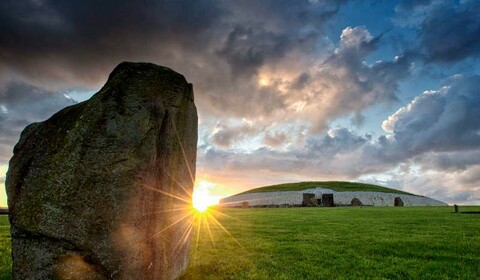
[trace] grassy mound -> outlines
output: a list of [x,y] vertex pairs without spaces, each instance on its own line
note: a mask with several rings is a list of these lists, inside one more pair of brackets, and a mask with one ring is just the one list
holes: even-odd
[[267,192],[286,191],[299,191],[319,187],[331,189],[335,191],[369,191],[391,193],[414,195],[410,193],[398,190],[380,186],[371,184],[360,183],[340,181],[311,181],[309,182],[301,182],[280,184],[261,187],[253,189],[237,194],[238,195],[242,194],[255,193]]

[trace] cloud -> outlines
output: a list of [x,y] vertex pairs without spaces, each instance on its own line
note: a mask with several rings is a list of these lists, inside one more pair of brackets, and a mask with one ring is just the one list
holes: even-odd
[[473,2],[461,2],[457,5],[442,5],[437,7],[430,11],[420,26],[419,36],[422,45],[426,53],[427,59],[436,62],[455,62],[471,56],[478,56],[480,53],[480,19],[478,15],[480,12],[480,4]]
[[473,167],[466,170],[461,170],[453,172],[447,172],[435,170],[420,170],[419,166],[415,165],[405,165],[401,168],[396,168],[381,174],[377,174],[370,176],[365,176],[359,180],[363,182],[383,185],[392,187],[413,193],[435,198],[451,204],[480,205],[480,188],[478,187],[480,182],[478,176],[472,180],[472,173],[477,175],[480,170],[480,166]]
[[[398,81],[408,75],[409,59],[402,56],[395,60],[367,65],[362,62],[376,49],[379,38],[375,38],[363,27],[346,28],[342,32],[339,45],[336,49],[329,48],[330,41],[325,36],[324,27],[346,1],[208,1],[147,1],[141,6],[132,1],[103,1],[95,4],[94,10],[88,1],[72,1],[66,2],[52,0],[48,1],[14,2],[7,1],[0,4],[0,50],[7,55],[0,57],[1,85],[13,79],[50,91],[60,91],[74,87],[92,90],[102,85],[111,69],[122,60],[146,60],[168,66],[182,73],[195,85],[196,99],[203,118],[242,118],[248,115],[250,120],[264,126],[274,121],[287,122],[303,120],[316,132],[326,129],[328,121],[354,112],[359,117],[363,109],[373,104],[395,100]],[[284,76],[280,73],[291,65],[292,70]]]
[[430,167],[436,170],[449,171],[460,171],[467,170],[470,166],[480,165],[480,149],[475,150],[456,151],[446,152],[434,152],[425,154],[421,158],[421,162],[425,165]]
[[292,82],[289,87],[290,90],[301,90],[305,88],[311,81],[312,77],[307,73],[303,72],[293,81]]
[[[294,56],[300,56],[305,62],[329,50],[322,50],[325,39],[324,30],[326,24],[339,10],[345,0],[311,1],[213,1],[209,0],[189,1],[157,1],[149,0],[140,5],[133,1],[105,1],[93,4],[88,1],[46,1],[8,1],[0,3],[0,51],[5,54],[0,59],[0,86],[14,79],[51,91],[59,91],[75,87],[91,90],[99,88],[105,81],[109,72],[121,61],[148,61],[167,66],[185,75],[195,86],[198,105],[206,116],[242,118],[247,112],[260,118],[282,118],[282,112],[288,109],[287,99],[296,99],[291,93],[283,93],[274,85],[267,87],[258,85],[257,75],[264,66],[285,63]],[[297,86],[302,86],[309,73],[304,73]],[[295,76],[302,75],[300,70]]]
[[[474,1],[447,2],[443,1],[399,1],[397,13],[416,19],[405,25],[416,29],[420,45],[412,44],[410,52],[399,51],[390,58],[385,58],[383,34],[373,34],[363,26],[344,27],[338,38],[330,39],[330,23],[346,1],[295,1],[291,0],[241,1],[186,0],[172,1],[147,0],[140,5],[134,1],[77,1],[39,0],[33,1],[0,1],[0,163],[7,161],[22,128],[30,122],[43,120],[60,109],[76,102],[63,94],[74,88],[96,90],[104,83],[109,72],[121,61],[148,61],[167,66],[183,74],[193,83],[200,116],[201,144],[199,148],[198,171],[223,176],[240,188],[257,184],[306,179],[355,179],[365,174],[380,174],[402,166],[416,166],[428,175],[425,182],[395,171],[404,178],[397,185],[405,189],[415,185],[421,193],[430,193],[438,182],[434,175],[456,176],[444,181],[464,186],[463,193],[472,192],[474,182],[478,182],[479,123],[478,76],[458,77],[449,81],[445,87],[423,93],[393,114],[383,123],[386,135],[378,137],[357,133],[351,129],[330,126],[333,121],[343,117],[353,117],[357,125],[362,123],[365,109],[378,104],[397,104],[398,89],[411,74],[412,64],[422,54],[427,62],[451,63],[478,56],[480,44],[478,6]],[[455,194],[453,190],[437,194],[442,196]],[[382,60],[371,62],[380,55]]]
[[386,170],[384,161],[368,154],[373,149],[374,144],[370,135],[361,136],[357,135],[352,131],[344,128],[329,129],[329,131],[321,136],[307,137],[302,147],[289,146],[285,149],[273,149],[282,146],[287,137],[286,135],[279,133],[272,135],[267,133],[264,139],[264,146],[252,151],[221,150],[213,146],[203,147],[198,164],[203,166],[210,173],[228,163],[228,168],[237,172],[261,172],[272,176],[276,175],[277,179],[289,177],[308,178],[352,179],[366,172],[374,172]]
[[238,142],[247,137],[254,135],[258,133],[258,129],[247,123],[236,126],[227,126],[221,125],[217,126],[216,131],[212,136],[212,143],[220,147],[225,148],[229,148],[236,142]]
[[[63,92],[76,88],[94,91],[104,83],[110,71],[121,61],[148,61],[168,66],[182,73],[194,84],[197,103],[201,119],[219,119],[232,118],[241,119],[247,115],[260,122],[267,123],[286,115],[286,95],[279,92],[275,86],[259,86],[256,74],[260,68],[287,59],[294,52],[306,59],[316,54],[317,41],[321,40],[325,23],[338,12],[339,8],[345,1],[212,1],[208,0],[190,1],[145,1],[140,5],[134,1],[115,1],[109,0],[96,3],[89,1],[75,1],[42,0],[38,1],[4,1],[0,3],[0,86],[3,90],[13,82],[31,86],[24,92],[30,92],[33,88],[42,92],[51,92],[54,99],[63,100]],[[12,134],[17,133],[30,121],[49,116],[62,107],[43,102],[36,103],[35,116],[22,118],[9,116],[8,124],[4,119],[7,115],[1,114],[3,126],[9,126]],[[224,127],[215,138],[218,144],[227,145],[229,141],[228,128]],[[7,158],[10,152],[1,152]],[[13,144],[4,148],[9,151]]]
[[[437,90],[426,91],[388,117],[383,124],[386,134],[377,138],[369,134],[360,135],[349,129],[340,127],[332,128],[325,132],[307,135],[301,145],[283,146],[283,149],[276,149],[274,136],[284,137],[280,134],[269,133],[266,129],[263,147],[247,152],[227,150],[220,151],[213,146],[205,147],[199,163],[206,173],[212,173],[223,164],[228,163],[228,171],[242,177],[254,173],[269,177],[271,181],[280,183],[285,178],[336,180],[365,180],[367,175],[369,182],[378,183],[412,192],[434,197],[453,203],[480,203],[479,199],[480,139],[480,97],[478,93],[480,86],[480,76],[455,76],[444,86]],[[385,180],[375,181],[384,176]]]
[[[382,37],[373,37],[365,27],[347,27],[342,31],[338,47],[321,51],[320,56],[310,53],[306,54],[299,43],[293,48],[287,47],[279,52],[268,52],[268,62],[263,63],[264,56],[258,60],[243,60],[246,64],[238,62],[236,67],[249,69],[250,77],[237,76],[234,83],[235,87],[231,91],[231,85],[225,84],[222,96],[209,95],[209,104],[217,104],[209,109],[218,117],[230,117],[242,118],[246,116],[260,126],[266,126],[273,122],[292,123],[300,120],[310,127],[313,134],[327,129],[329,122],[339,117],[347,116],[353,113],[357,124],[361,124],[363,119],[361,112],[374,104],[391,103],[397,100],[396,96],[399,82],[410,75],[411,59],[409,55],[398,56],[389,61],[379,61],[369,65],[365,61],[377,48]],[[253,48],[249,41],[249,35],[244,35],[242,44],[231,44],[242,50],[234,53],[248,54],[258,44],[268,49],[279,44],[266,44],[261,40],[254,39]],[[270,42],[269,36],[265,36],[265,41]],[[243,48],[243,43],[247,44],[250,48]]]
[[480,101],[479,89],[480,85],[480,76],[462,77],[458,76],[453,78],[450,84],[438,90],[427,91],[418,96],[406,106],[400,109],[383,122],[382,126],[386,132],[391,132],[391,148],[407,157],[429,151],[442,152],[470,150],[480,148]]
[[326,128],[329,121],[341,116],[346,116],[353,112],[359,117],[362,110],[374,104],[385,103],[391,103],[397,100],[396,94],[399,82],[410,74],[411,60],[408,55],[398,56],[391,61],[380,61],[370,65],[364,61],[377,47],[380,37],[375,38],[363,27],[347,27],[342,32],[340,39],[340,45],[327,60],[310,73],[312,81],[304,92],[304,101],[305,107],[303,111],[314,118],[313,131],[317,132]]
[[[195,82],[206,78],[204,67],[215,68],[216,74],[227,75],[230,69],[233,74],[247,75],[269,60],[282,57],[287,49],[309,47],[322,33],[323,27],[345,1],[241,1],[214,1],[210,0],[188,1],[167,1],[146,0],[140,5],[135,1],[119,1],[108,0],[97,3],[76,0],[72,1],[45,0],[41,1],[3,1],[0,5],[0,49],[5,55],[0,60],[0,67],[23,77],[38,86],[47,84],[52,87],[69,86],[83,86],[100,87],[109,71],[120,62],[127,60],[134,61],[145,60],[169,66],[182,72]],[[231,66],[225,72],[225,62]]]
[[285,52],[290,48],[292,43],[289,37],[281,34],[277,34],[265,30],[261,27],[255,28],[245,28],[241,26],[237,26],[231,31],[225,44],[218,52],[219,55],[224,58],[232,67],[232,73],[234,76],[243,75],[250,75],[256,73],[256,70],[269,59],[277,59],[284,56]]
[[272,134],[268,133],[264,136],[263,143],[268,146],[275,148],[282,146],[286,141],[287,143],[288,138],[287,134],[286,134],[282,132],[276,132]]
[[55,112],[65,107],[76,103],[77,102],[65,95],[54,92],[45,91],[30,85],[21,83],[10,83],[4,90],[0,91],[0,106],[2,109],[0,112],[0,131],[2,131],[0,138],[0,165],[6,163],[10,158],[12,154],[14,144],[18,141],[21,132],[25,126],[31,123],[44,120],[51,116],[52,112]]
[[417,32],[417,37],[415,41],[410,42],[410,51],[419,54],[425,62],[430,63],[453,64],[471,57],[477,57],[480,53],[480,19],[478,15],[480,11],[480,5],[478,1],[465,1],[431,0],[409,1],[401,1],[396,7],[397,16],[392,20],[400,26],[405,27],[406,26],[415,28]]
[[231,67],[233,76],[255,74],[260,67],[268,62],[277,60],[285,56],[288,51],[295,49],[307,52],[314,47],[324,28],[325,23],[338,12],[339,8],[345,1],[284,1],[266,0],[268,1],[232,1],[228,6],[235,16],[231,21],[233,27],[223,45],[217,52]]
[[175,55],[173,47],[185,49],[200,48],[206,45],[212,37],[205,34],[211,26],[218,25],[224,12],[217,2],[207,0],[193,1],[157,1],[149,0],[140,5],[135,1],[114,1],[110,0],[93,3],[89,1],[51,1],[2,1],[0,5],[0,39],[2,53],[8,54],[1,57],[0,66],[9,69],[26,78],[41,84],[49,83],[53,80],[58,84],[81,86],[89,85],[98,87],[115,65],[124,60],[147,60],[155,55],[162,57]]

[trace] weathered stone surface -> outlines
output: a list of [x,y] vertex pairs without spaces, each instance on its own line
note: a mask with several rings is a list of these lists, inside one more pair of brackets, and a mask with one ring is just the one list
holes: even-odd
[[12,239],[13,273],[15,279],[173,279],[179,276],[187,266],[190,240],[189,204],[195,170],[197,134],[197,116],[192,87],[183,76],[167,68],[145,63],[122,63],[113,70],[104,87],[88,101],[63,109],[44,122],[31,124],[23,131],[10,162],[6,184],[9,204]]
[[351,204],[349,205],[354,206],[363,206],[363,204],[360,199],[359,199],[355,197],[356,198],[354,198],[351,200]]
[[303,196],[302,205],[303,206],[314,206],[316,205],[315,194],[313,193],[303,193],[302,198]]

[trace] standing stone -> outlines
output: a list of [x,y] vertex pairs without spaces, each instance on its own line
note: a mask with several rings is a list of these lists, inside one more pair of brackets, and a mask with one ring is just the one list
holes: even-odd
[[195,175],[197,133],[197,116],[192,87],[183,76],[167,68],[147,63],[121,63],[111,73],[105,86],[89,100],[62,110],[44,122],[31,124],[23,131],[10,162],[6,184],[10,214],[14,279],[174,279],[184,271],[188,262],[192,217],[189,203]]
[[351,201],[351,206],[363,206],[363,204],[360,199],[359,199],[355,197],[355,199],[354,197]]

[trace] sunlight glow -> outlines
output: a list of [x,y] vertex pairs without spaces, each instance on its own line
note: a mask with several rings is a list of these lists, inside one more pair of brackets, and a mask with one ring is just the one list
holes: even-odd
[[265,87],[269,85],[269,80],[268,82],[267,78],[260,78],[258,82],[260,86]]
[[210,188],[214,187],[216,185],[212,183],[205,180],[199,180],[195,186],[192,196],[192,204],[195,209],[200,212],[205,212],[208,208],[210,206],[217,205],[219,202],[219,198],[210,194]]
[[[195,185],[192,193],[173,176],[166,171],[166,175],[180,188],[176,191],[171,193],[163,190],[157,183],[155,177],[147,174],[142,174],[142,187],[149,191],[155,192],[178,201],[172,204],[173,207],[169,207],[156,212],[144,213],[144,215],[157,215],[155,214],[170,212],[174,218],[169,220],[169,224],[164,226],[160,229],[151,235],[147,236],[144,242],[148,242],[161,236],[165,231],[176,230],[183,228],[183,232],[173,250],[171,258],[181,247],[190,245],[189,239],[192,233],[196,233],[195,252],[193,261],[196,261],[198,245],[202,239],[200,236],[202,231],[207,232],[213,245],[215,245],[214,236],[213,232],[217,232],[218,229],[226,233],[242,248],[241,244],[233,236],[220,222],[214,215],[230,218],[230,216],[220,212],[213,208],[209,209],[210,206],[219,204],[221,196],[211,194],[217,192],[219,187],[224,187],[204,179],[200,179],[195,182],[192,170],[181,142],[177,133],[177,139],[190,176],[191,182]],[[183,193],[179,192],[181,189]],[[125,236],[132,236],[128,234]]]

